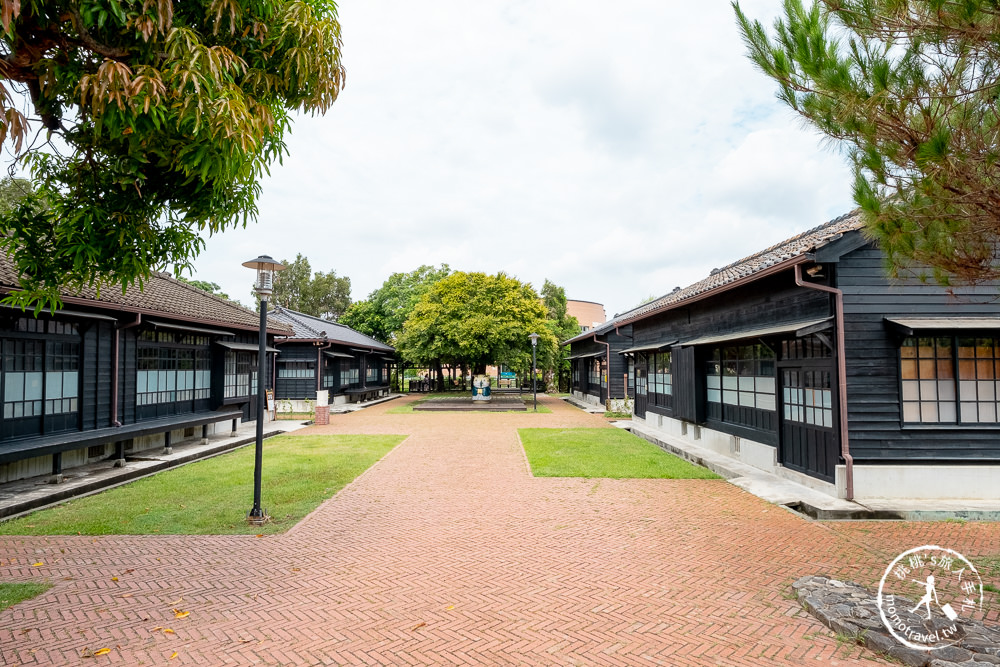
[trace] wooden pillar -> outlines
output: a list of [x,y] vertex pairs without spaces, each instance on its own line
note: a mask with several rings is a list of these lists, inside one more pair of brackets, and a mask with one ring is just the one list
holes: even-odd
[[237,434],[237,424],[238,418],[234,418],[232,421],[231,437],[235,437]]
[[114,462],[113,467],[118,468],[124,468],[126,463],[124,451],[125,451],[125,441],[116,441],[114,444],[115,449]]
[[201,444],[208,444],[208,424],[204,424],[202,428]]
[[65,480],[62,471],[62,452],[57,452],[52,455],[52,473],[49,479],[49,483],[58,484]]
[[164,433],[164,449],[163,454],[168,455],[172,454],[171,437],[171,433],[169,430]]

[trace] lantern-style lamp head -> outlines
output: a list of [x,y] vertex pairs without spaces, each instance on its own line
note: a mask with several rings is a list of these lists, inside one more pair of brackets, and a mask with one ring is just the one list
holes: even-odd
[[535,347],[537,346],[537,342],[540,337],[540,335],[536,333],[532,333],[528,335],[531,340],[532,346]]
[[257,278],[254,288],[259,297],[265,299],[273,293],[274,274],[279,271],[284,270],[286,267],[269,256],[263,255],[259,257],[245,262],[242,265],[248,268],[256,269],[257,274]]

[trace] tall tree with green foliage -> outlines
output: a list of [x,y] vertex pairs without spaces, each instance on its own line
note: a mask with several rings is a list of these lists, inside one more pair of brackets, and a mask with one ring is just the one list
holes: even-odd
[[276,273],[272,303],[316,317],[337,321],[350,305],[351,282],[348,276],[339,277],[333,269],[327,273],[319,272],[313,273],[308,259],[299,253],[294,261],[282,260],[287,269]]
[[366,300],[353,303],[339,321],[363,333],[388,344],[394,344],[411,312],[423,296],[438,281],[450,275],[451,271],[447,264],[441,264],[438,268],[428,265],[423,265],[409,273],[394,273],[380,287],[369,294]]
[[214,282],[186,278],[178,276],[178,280],[209,293],[220,297],[224,299],[230,299],[229,295],[221,291],[221,286]]
[[[87,286],[141,284],[151,271],[172,264],[179,275],[205,246],[203,236],[246,224],[256,218],[260,178],[286,151],[285,138],[294,112],[324,113],[334,103],[346,79],[341,60],[341,30],[333,0],[0,0],[3,51],[0,60],[0,142],[6,142],[30,172],[35,192],[0,215],[0,250],[10,252],[25,290],[12,299],[24,305],[58,302],[59,291]],[[21,99],[28,99],[32,112],[23,113]]]
[[804,7],[802,0],[784,0],[784,18],[775,21],[772,35],[732,3],[752,62],[778,83],[778,97],[820,131],[845,146],[855,166],[854,198],[861,209],[867,231],[883,248],[894,272],[915,265],[930,265],[936,279],[945,284],[952,278],[975,281],[1000,278],[995,244],[1000,240],[1000,113],[997,102],[1000,91],[1000,5],[994,0],[817,0]]
[[556,338],[546,325],[546,311],[536,291],[530,286],[502,273],[495,274],[456,272],[434,284],[420,300],[408,318],[398,339],[397,348],[405,360],[416,365],[445,364],[456,366],[466,363],[474,372],[483,373],[488,364],[501,364],[522,369],[530,368],[531,352],[530,333],[538,333],[541,337],[538,343],[539,354],[553,354],[557,344]]
[[[564,288],[546,279],[541,292],[542,300],[547,312],[546,326],[557,341],[561,342],[573,337],[580,332],[578,319],[567,314],[567,299]],[[552,385],[554,380],[564,373],[568,374],[571,370],[569,361],[564,359],[560,347],[553,350],[546,350],[546,355],[539,360],[538,367],[544,371],[548,385]]]

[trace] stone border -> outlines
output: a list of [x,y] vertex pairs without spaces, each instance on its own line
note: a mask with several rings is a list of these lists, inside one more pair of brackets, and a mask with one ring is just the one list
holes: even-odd
[[[986,626],[977,621],[958,621],[965,636],[954,645],[938,649],[923,651],[907,647],[891,636],[881,620],[875,594],[855,582],[844,582],[824,576],[803,576],[792,584],[798,600],[808,612],[840,636],[845,636],[871,650],[885,655],[911,667],[986,667],[990,665],[1000,665],[1000,628]],[[899,597],[900,606],[906,607],[909,601]]]

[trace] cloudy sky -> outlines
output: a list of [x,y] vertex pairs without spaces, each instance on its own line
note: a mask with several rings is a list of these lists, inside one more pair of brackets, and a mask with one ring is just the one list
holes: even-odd
[[[443,262],[458,270],[509,273],[540,288],[546,278],[564,286],[569,298],[602,302],[609,316],[706,276],[710,271],[852,209],[848,163],[774,98],[774,86],[747,61],[728,1],[697,2],[561,0],[432,0],[343,0],[339,3],[348,80],[340,99],[325,116],[298,118],[289,141],[290,154],[264,183],[258,224],[211,238],[197,264],[196,278],[219,283],[231,296],[249,304],[252,274],[239,263],[262,253],[289,260],[302,253],[315,269],[351,277],[355,301],[379,286],[390,273]],[[747,0],[740,6],[769,24],[780,10],[780,0]]]

